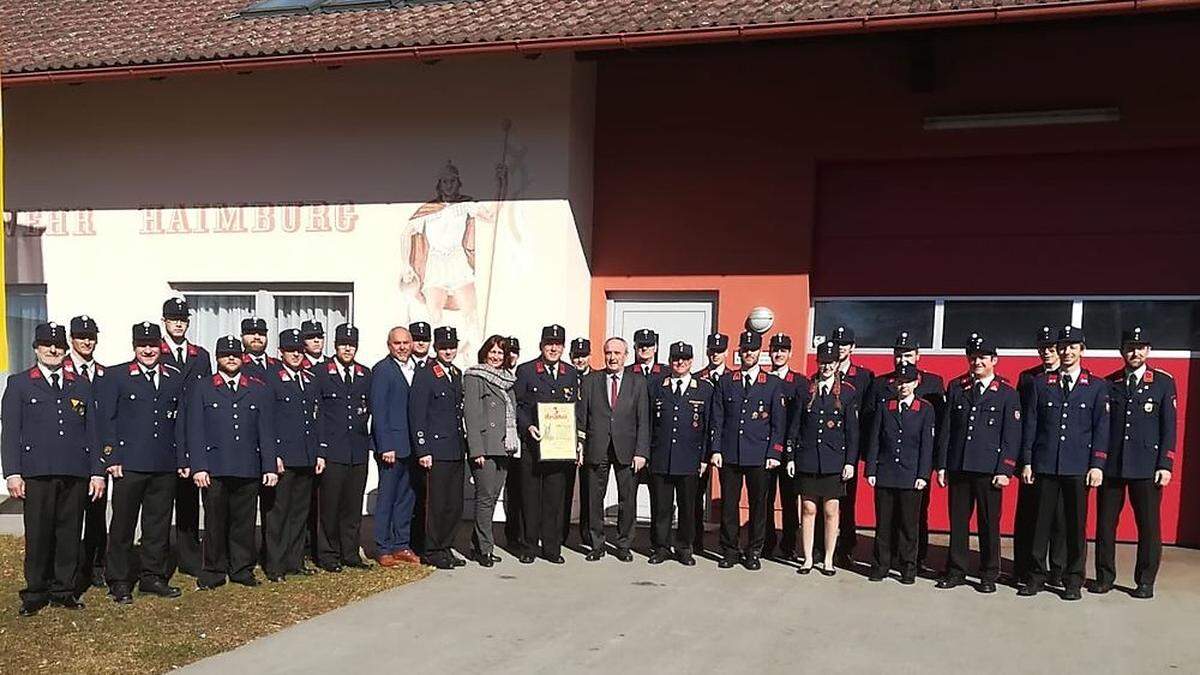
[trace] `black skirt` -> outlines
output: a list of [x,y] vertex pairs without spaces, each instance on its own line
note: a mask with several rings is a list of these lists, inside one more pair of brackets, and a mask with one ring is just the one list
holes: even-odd
[[845,483],[841,478],[841,474],[821,474],[800,472],[796,477],[798,491],[802,497],[836,498],[845,496],[846,492]]

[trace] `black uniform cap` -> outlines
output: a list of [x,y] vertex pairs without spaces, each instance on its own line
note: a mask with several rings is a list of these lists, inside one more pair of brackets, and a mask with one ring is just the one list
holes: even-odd
[[829,337],[829,341],[837,345],[849,345],[855,343],[855,332],[850,328],[843,325],[835,328]]
[[70,322],[70,335],[74,338],[90,338],[95,339],[98,335],[98,327],[94,319],[87,315],[81,315],[72,318]]
[[520,342],[518,338],[514,336],[509,336],[511,337],[506,338],[507,344],[507,348],[510,353],[520,353]]
[[215,346],[214,353],[217,358],[228,356],[241,356],[244,352],[243,344],[236,336],[228,335],[218,339]]
[[242,335],[258,334],[266,336],[267,332],[267,325],[265,319],[256,317],[249,317],[242,320],[240,326]]
[[301,340],[318,337],[324,337],[324,329],[321,321],[311,320],[302,321],[299,331]]
[[770,339],[769,347],[771,351],[782,350],[792,350],[792,340],[790,336],[784,333],[777,333]]
[[432,330],[429,323],[423,321],[411,322],[408,328],[413,340],[417,342],[427,342],[431,341],[432,335]]
[[570,348],[570,358],[580,358],[590,356],[591,352],[591,345],[589,339],[580,337],[571,341]]
[[189,320],[190,317],[188,304],[185,298],[178,297],[168,299],[163,303],[162,310],[162,317],[165,319],[182,320]]
[[834,363],[839,360],[837,345],[828,339],[821,342],[816,348],[816,357],[818,363]]
[[967,356],[984,355],[996,356],[997,352],[996,348],[982,336],[976,333],[972,333],[967,343],[965,350]]
[[162,339],[161,334],[161,330],[157,323],[145,322],[141,322],[133,324],[131,332],[133,345],[138,346],[160,346]]
[[1036,344],[1039,348],[1054,345],[1056,341],[1054,331],[1048,326],[1042,326],[1039,330],[1035,339]]
[[647,328],[643,328],[635,331],[634,336],[634,347],[640,347],[657,345],[659,337],[655,331]]
[[358,347],[359,339],[359,332],[357,327],[349,324],[339,324],[335,330],[335,346],[340,346],[345,345]]
[[739,350],[750,351],[760,350],[762,346],[762,335],[756,332],[747,330],[742,332],[739,337]]
[[278,349],[281,351],[298,351],[302,349],[302,344],[304,337],[303,330],[292,328],[280,332],[278,339]]
[[442,326],[434,329],[434,340],[433,342],[435,349],[442,349],[457,348],[459,343],[456,328],[448,326]]
[[690,344],[680,341],[671,344],[669,350],[669,359],[673,361],[681,359],[689,359],[693,358],[693,348]]
[[706,344],[708,352],[713,353],[725,352],[728,348],[730,338],[726,335],[721,333],[714,333],[707,336],[707,340]]
[[1058,331],[1056,344],[1085,344],[1085,338],[1082,329],[1074,326],[1067,325]]
[[541,334],[541,342],[544,344],[565,344],[565,330],[561,325],[553,324],[543,328]]
[[51,345],[66,349],[67,345],[67,337],[66,328],[60,324],[53,322],[39,324],[35,327],[33,345]]
[[897,335],[894,345],[893,350],[895,354],[900,354],[919,349],[919,345],[915,338],[907,331],[903,331]]
[[918,379],[918,370],[915,364],[903,363],[897,365],[894,372],[895,378],[898,383],[910,382]]
[[1150,335],[1139,326],[1129,330],[1122,331],[1121,345],[1151,345]]

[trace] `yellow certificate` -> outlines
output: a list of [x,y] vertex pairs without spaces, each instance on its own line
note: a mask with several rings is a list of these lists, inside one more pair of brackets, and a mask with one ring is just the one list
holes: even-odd
[[577,432],[576,428],[575,407],[574,403],[538,403],[538,428],[541,434],[539,459],[543,461],[575,461],[576,457]]

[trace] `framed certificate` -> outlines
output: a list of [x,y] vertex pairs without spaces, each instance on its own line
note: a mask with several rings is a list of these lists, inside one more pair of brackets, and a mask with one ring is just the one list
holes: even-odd
[[538,403],[538,426],[541,436],[539,457],[541,461],[575,461],[576,457],[577,437],[575,407],[574,403]]

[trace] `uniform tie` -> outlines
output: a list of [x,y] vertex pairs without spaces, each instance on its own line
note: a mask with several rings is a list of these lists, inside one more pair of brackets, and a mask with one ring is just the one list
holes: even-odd
[[610,408],[615,409],[618,400],[619,380],[617,373],[611,376],[610,399]]
[[752,384],[752,379],[749,374],[744,376],[744,388],[748,390]]
[[297,371],[295,374],[295,379],[300,390],[302,393],[304,390],[304,382],[302,373]]
[[146,370],[144,374],[151,385],[156,388],[156,381],[155,377],[156,371],[152,369]]
[[1137,377],[1136,373],[1129,375],[1127,386],[1128,390],[1132,392],[1136,389],[1139,382],[1139,378]]
[[899,407],[902,415],[905,412],[909,409],[910,405],[909,403],[902,402]]
[[679,397],[683,397],[684,387],[682,379],[676,381],[675,394]]
[[177,362],[182,366],[184,362],[184,349],[180,346],[176,346],[176,354]]
[[981,382],[977,382],[976,387],[976,400],[980,399],[984,395],[985,389],[985,385]]
[[236,392],[236,380],[228,380],[227,385],[230,391],[232,392]]
[[1071,383],[1072,379],[1069,374],[1063,374],[1062,379],[1062,388],[1064,397],[1068,397],[1071,389]]
[[347,365],[344,369],[344,383],[348,386],[352,386],[352,376],[350,367]]
[[50,375],[52,388],[56,391],[60,391],[59,374],[56,372]]
[[88,364],[80,364],[79,369],[80,367],[80,372],[83,377],[91,381],[88,371]]

